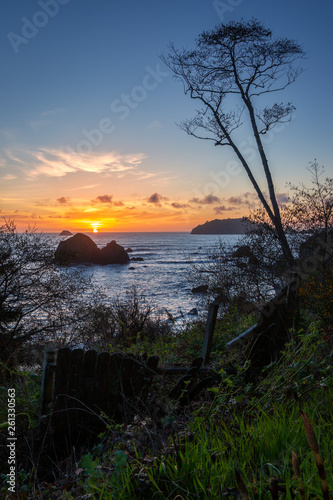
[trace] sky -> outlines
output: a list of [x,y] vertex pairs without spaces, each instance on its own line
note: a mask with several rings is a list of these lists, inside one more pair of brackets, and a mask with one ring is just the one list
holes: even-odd
[[[44,232],[58,232],[64,229],[74,232],[109,231],[189,231],[198,224],[217,218],[241,217],[257,206],[257,198],[248,178],[227,147],[214,147],[210,141],[201,141],[189,136],[176,125],[195,114],[197,104],[184,95],[183,88],[160,59],[160,54],[167,54],[170,41],[179,49],[193,49],[196,37],[205,30],[210,30],[221,23],[256,18],[272,30],[274,36],[296,39],[305,50],[304,71],[292,86],[273,98],[275,102],[291,102],[296,108],[292,121],[265,138],[265,146],[279,199],[282,203],[288,195],[287,183],[309,182],[308,164],[316,159],[330,177],[333,172],[332,159],[332,51],[333,33],[331,27],[333,5],[330,1],[290,0],[141,0],[12,0],[1,4],[0,29],[1,83],[0,106],[0,215],[13,220],[20,231],[33,226]],[[252,148],[250,132],[245,129],[240,137],[248,149]],[[253,165],[259,184],[265,189],[263,174]]]

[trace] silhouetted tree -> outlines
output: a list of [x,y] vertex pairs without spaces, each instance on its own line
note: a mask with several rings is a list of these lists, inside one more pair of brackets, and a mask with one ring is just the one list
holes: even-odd
[[[15,363],[15,354],[20,348],[33,340],[46,343],[57,335],[61,335],[71,330],[80,316],[78,302],[86,290],[88,282],[73,270],[60,268],[54,264],[54,251],[52,243],[42,234],[38,234],[34,230],[19,234],[13,221],[4,221],[0,229],[0,362],[12,367]],[[81,311],[85,310],[81,305]]]
[[[183,83],[185,93],[203,105],[194,118],[184,121],[181,126],[188,134],[200,139],[212,140],[216,146],[228,146],[232,148],[245,170],[263,206],[274,226],[285,258],[291,267],[293,261],[293,256],[282,226],[280,213],[268,160],[263,145],[262,136],[277,124],[289,121],[294,108],[291,103],[285,104],[277,103],[259,110],[255,105],[258,98],[284,89],[296,80],[303,69],[293,66],[295,62],[304,57],[304,52],[297,42],[287,39],[272,39],[272,31],[256,20],[221,24],[213,30],[204,32],[198,36],[195,50],[178,50],[171,44],[168,56],[161,56],[164,62]],[[242,153],[238,144],[236,131],[241,125],[244,111],[251,127],[262,167],[266,178],[269,200],[265,196],[256,179],[251,166]],[[229,101],[228,97],[232,97],[233,111],[228,110]],[[236,107],[234,97],[240,98],[241,108]]]

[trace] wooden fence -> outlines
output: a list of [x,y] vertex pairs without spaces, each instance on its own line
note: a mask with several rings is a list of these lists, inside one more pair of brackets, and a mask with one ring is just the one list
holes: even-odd
[[51,424],[52,433],[58,442],[69,439],[77,441],[80,435],[85,435],[87,432],[97,434],[105,427],[105,422],[100,415],[104,413],[110,418],[118,421],[123,420],[124,412],[129,411],[127,403],[143,396],[143,392],[148,388],[157,367],[158,357],[154,356],[148,359],[146,363],[141,362],[133,356],[118,353],[110,354],[106,352],[98,353],[92,350],[85,352],[81,349],[62,348],[57,351],[50,349],[45,351],[42,387],[41,412],[42,416],[49,415]]
[[[219,382],[220,376],[213,372],[202,368],[202,364],[207,364],[209,360],[217,314],[220,302],[217,298],[209,307],[201,357],[194,360],[189,368],[158,368],[159,356],[152,356],[145,362],[133,356],[119,352],[111,354],[104,352],[98,353],[92,350],[85,352],[81,349],[62,348],[57,351],[49,350],[45,351],[42,388],[41,415],[49,414],[53,434],[56,440],[78,440],[83,434],[86,442],[87,433],[98,434],[106,426],[101,415],[105,414],[111,419],[122,422],[127,420],[133,410],[137,410],[139,402],[146,404],[146,396],[154,376],[158,374],[182,376],[169,393],[169,397],[185,402],[196,397],[202,390]],[[255,368],[261,368],[269,363],[273,355],[280,351],[288,337],[288,331],[294,319],[294,314],[297,309],[297,284],[292,283],[276,297],[267,303],[260,313],[257,324],[247,330],[227,344],[226,349],[246,336],[252,335],[253,339],[249,353],[250,364]]]

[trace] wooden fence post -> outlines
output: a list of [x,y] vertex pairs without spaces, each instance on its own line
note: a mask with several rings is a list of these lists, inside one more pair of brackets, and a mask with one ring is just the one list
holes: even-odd
[[52,348],[47,348],[44,353],[43,370],[42,378],[41,395],[41,399],[40,410],[41,416],[46,414],[47,409],[48,405],[53,402],[53,381],[55,369],[56,350]]
[[209,306],[208,314],[205,331],[201,356],[203,360],[203,364],[207,364],[209,362],[212,343],[213,337],[216,321],[218,309],[221,302],[220,298],[216,298]]

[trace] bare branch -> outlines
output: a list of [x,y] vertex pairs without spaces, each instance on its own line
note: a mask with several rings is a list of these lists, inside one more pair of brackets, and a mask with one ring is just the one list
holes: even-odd
[[[233,22],[202,33],[198,38],[196,48],[192,50],[178,50],[171,44],[168,56],[163,56],[162,60],[183,83],[185,94],[201,102],[203,107],[197,111],[196,117],[182,123],[181,128],[194,137],[212,141],[217,145],[231,147],[241,162],[255,189],[278,234],[281,246],[288,262],[292,265],[293,257],[283,231],[271,173],[261,139],[262,135],[279,123],[289,122],[294,107],[290,104],[275,104],[260,111],[254,112],[253,97],[259,97],[263,94],[274,93],[284,89],[296,80],[303,70],[295,64],[306,55],[298,42],[284,38],[272,39],[272,32],[255,19],[248,22]],[[239,97],[242,108],[246,110],[248,119],[252,128],[267,183],[269,195],[269,203],[265,198],[251,169],[237,146],[237,137],[234,133],[243,123],[240,118],[242,113],[238,111],[230,111],[229,105],[230,97]],[[257,122],[265,125],[260,130]]]

